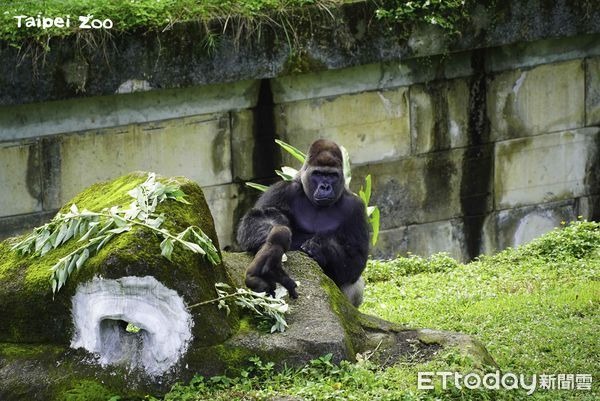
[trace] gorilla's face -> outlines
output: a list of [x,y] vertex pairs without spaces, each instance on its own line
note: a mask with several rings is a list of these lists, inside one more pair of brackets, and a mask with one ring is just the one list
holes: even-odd
[[345,183],[343,173],[343,159],[342,152],[336,143],[327,140],[321,139],[314,142],[309,149],[307,157],[303,166],[300,172],[300,178],[304,193],[313,204],[319,207],[326,207],[336,203],[344,191]]
[[340,171],[336,169],[319,167],[308,168],[305,174],[306,178],[303,181],[303,188],[306,195],[314,205],[321,207],[326,207],[336,202],[340,197],[344,188],[343,178]]

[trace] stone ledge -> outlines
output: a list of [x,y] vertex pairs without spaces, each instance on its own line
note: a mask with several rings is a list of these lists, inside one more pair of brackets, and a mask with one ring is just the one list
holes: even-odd
[[[212,55],[208,56],[201,42],[201,31],[196,24],[179,24],[169,31],[154,35],[142,32],[116,35],[105,52],[95,50],[79,52],[74,46],[75,38],[53,39],[50,43],[52,50],[45,56],[45,64],[35,64],[28,58],[19,65],[19,50],[0,43],[0,58],[5,60],[0,67],[0,105],[6,105],[115,94],[135,90],[178,88],[251,79],[273,78],[284,75],[289,70],[290,50],[288,44],[276,45],[279,32],[274,27],[265,27],[259,40],[255,36],[236,46],[234,33],[227,31]],[[396,32],[386,23],[374,18],[375,4],[367,1],[352,2],[331,10],[331,15],[317,9],[303,9],[304,19],[299,15],[296,30],[303,63],[317,70],[331,70],[378,62],[395,62],[407,59],[558,37],[566,37],[600,32],[600,8],[587,8],[572,2],[549,2],[538,0],[529,2],[509,1],[492,6],[492,1],[474,6],[472,24],[464,29],[460,38],[451,39],[442,31],[430,26],[416,28],[407,40],[399,40]],[[311,31],[311,26],[319,26],[318,31]],[[77,71],[76,76],[71,76],[70,71]],[[368,30],[358,28],[369,26]],[[38,78],[32,82],[32,75]],[[306,23],[309,18],[313,24]]]

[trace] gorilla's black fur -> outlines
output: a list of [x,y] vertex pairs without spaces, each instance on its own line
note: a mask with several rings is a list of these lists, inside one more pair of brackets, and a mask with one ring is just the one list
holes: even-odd
[[291,242],[291,232],[288,227],[281,225],[276,225],[271,229],[266,241],[260,248],[252,262],[248,267],[246,271],[246,278],[245,282],[247,287],[258,292],[265,292],[271,296],[275,296],[276,283],[282,284],[288,291],[292,298],[297,298],[297,294],[295,289],[297,285],[287,274],[282,267],[282,255],[289,249]]
[[320,139],[311,144],[306,160],[298,176],[291,181],[282,181],[271,186],[260,198],[252,209],[242,218],[237,235],[238,242],[245,251],[257,252],[263,245],[274,226],[284,225],[292,229],[291,250],[302,250],[317,261],[327,275],[342,289],[356,284],[362,294],[363,281],[359,279],[366,265],[369,238],[366,211],[363,202],[345,188],[342,163],[342,154],[338,146],[333,142]]

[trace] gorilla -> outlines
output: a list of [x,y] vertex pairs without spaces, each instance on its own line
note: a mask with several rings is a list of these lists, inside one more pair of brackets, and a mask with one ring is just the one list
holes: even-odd
[[322,139],[314,142],[310,147],[304,164],[296,177],[291,181],[281,181],[271,186],[259,199],[253,208],[247,212],[240,222],[237,239],[243,250],[255,253],[265,245],[269,247],[267,239],[272,230],[277,230],[280,225],[290,229],[292,234],[290,250],[302,250],[316,261],[327,275],[333,280],[355,306],[359,306],[362,302],[364,283],[361,274],[365,268],[368,255],[369,241],[368,225],[365,205],[358,197],[346,189],[343,171],[342,153],[338,145],[331,141]]
[[246,270],[246,278],[245,282],[246,286],[254,291],[261,292],[265,292],[274,297],[275,295],[276,283],[282,284],[288,291],[292,298],[297,298],[297,294],[295,289],[297,285],[287,274],[282,267],[282,256],[290,248],[292,233],[288,227],[282,225],[278,225],[273,227],[267,237],[266,242],[262,245],[252,262]]

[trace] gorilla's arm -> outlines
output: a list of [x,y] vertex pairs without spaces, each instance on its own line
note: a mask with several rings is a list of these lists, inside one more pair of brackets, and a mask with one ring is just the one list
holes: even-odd
[[258,200],[254,208],[248,211],[241,221],[238,229],[237,240],[243,250],[255,253],[264,243],[273,226],[278,225],[283,225],[290,228],[289,213],[289,206],[290,200],[294,193],[298,192],[298,182],[282,181],[271,186]]
[[327,275],[339,286],[357,281],[365,267],[368,256],[369,242],[369,232],[365,207],[361,200],[351,195],[351,205],[348,209],[343,224],[334,231],[316,235],[302,245],[302,249],[310,256],[317,261]]

